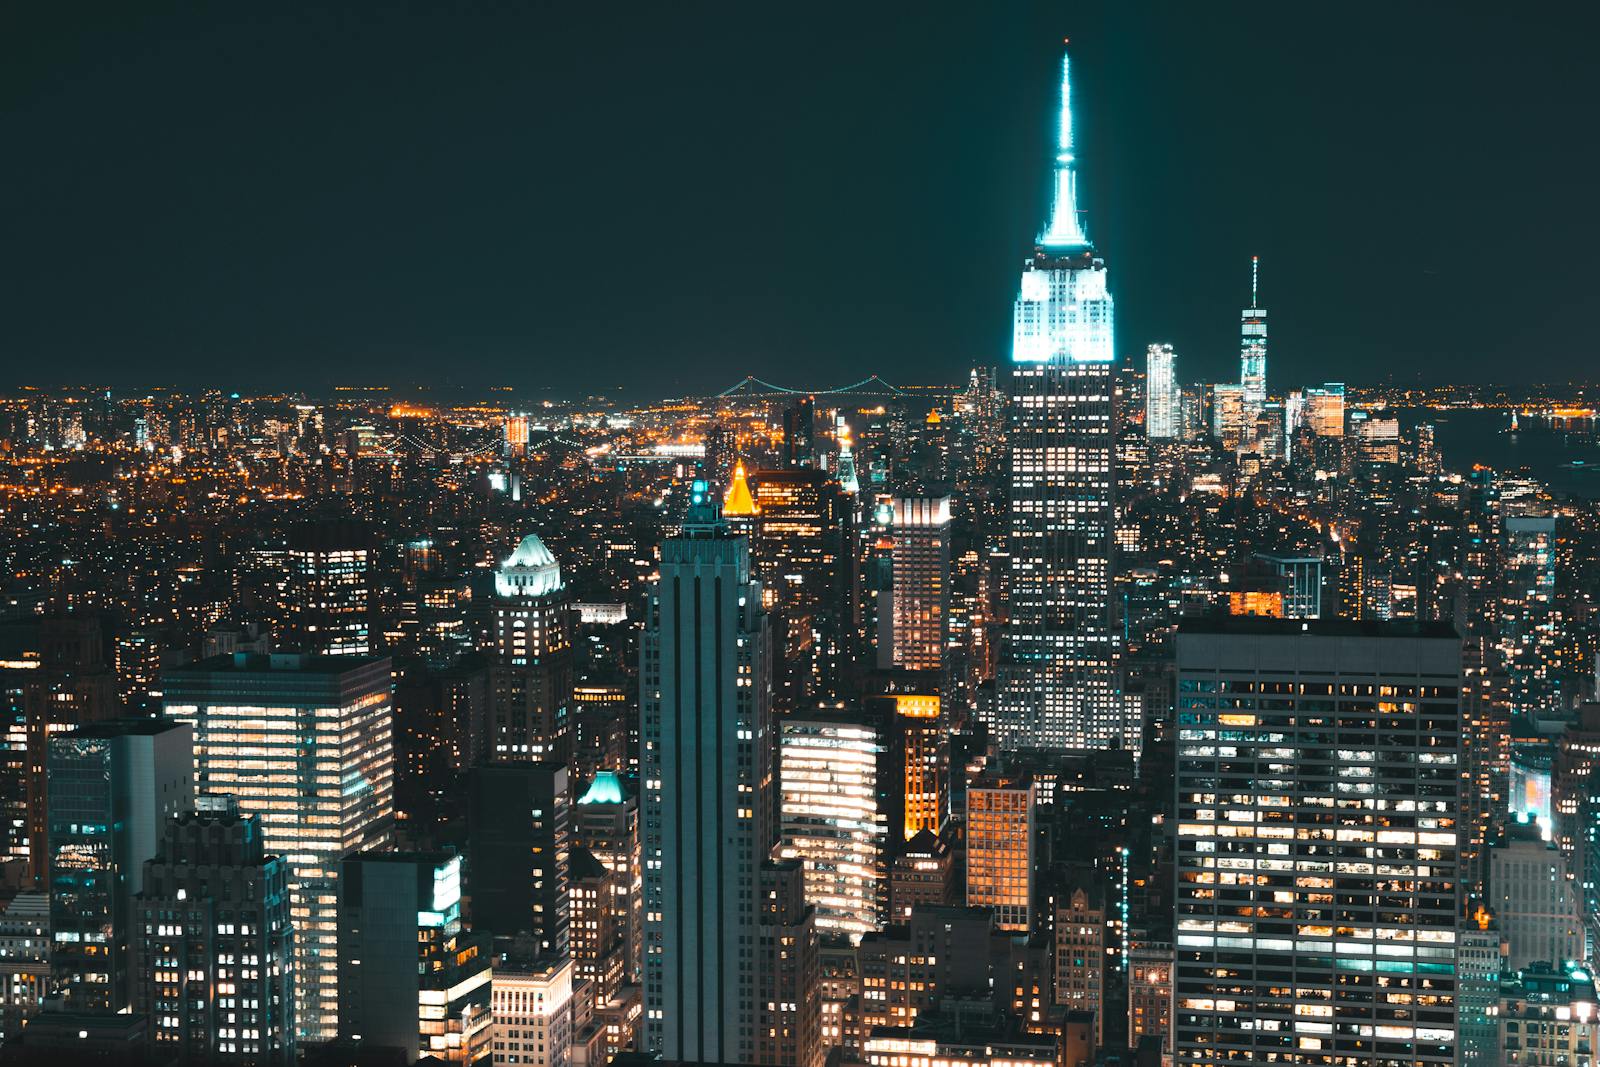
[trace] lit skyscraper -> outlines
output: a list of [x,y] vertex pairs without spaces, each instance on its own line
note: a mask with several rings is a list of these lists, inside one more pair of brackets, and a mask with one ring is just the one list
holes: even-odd
[[944,667],[948,629],[950,571],[950,497],[895,497],[892,558],[892,641],[890,665],[904,669],[937,671]]
[[1345,416],[1345,386],[1341,383],[1328,383],[1320,387],[1307,388],[1304,392],[1304,422],[1316,436],[1337,438],[1344,436]]
[[803,863],[805,899],[817,908],[816,925],[821,934],[858,940],[864,935],[881,929],[886,918],[889,847],[900,845],[902,815],[887,803],[901,785],[886,734],[894,724],[874,716],[855,715],[835,708],[787,715],[781,723],[780,758],[782,857]]
[[1171,344],[1153,344],[1147,347],[1146,364],[1146,435],[1153,440],[1170,440],[1180,436],[1182,411],[1181,390],[1176,379],[1175,354]]
[[296,1018],[302,1040],[328,1040],[338,1035],[338,881],[340,860],[350,852],[386,847],[391,833],[394,765],[392,742],[391,665],[387,658],[238,653],[204,660],[167,673],[165,680],[165,716],[194,726],[195,790],[202,795],[234,794],[242,814],[259,816],[265,849],[287,859],[296,959]]
[[297,651],[328,655],[364,655],[371,649],[370,626],[370,601],[371,533],[362,525],[352,520],[302,524],[293,531],[289,539],[287,560],[289,565],[285,593],[287,610],[286,644]]
[[497,761],[555,760],[565,763],[571,756],[571,710],[574,682],[571,608],[557,561],[538,535],[529,533],[495,571],[495,597],[491,605],[494,646],[490,672],[488,757]]
[[127,953],[136,915],[133,898],[141,891],[146,861],[155,856],[166,820],[192,806],[193,792],[191,730],[178,724],[148,719],[124,719],[90,724],[51,736],[47,749],[50,786],[48,849],[53,960],[58,991],[73,1010],[128,1011],[134,996]]
[[1055,198],[1051,220],[1024,269],[1015,308],[1008,438],[1010,454],[1010,617],[1000,654],[999,691],[993,731],[1002,748],[1078,749],[1116,745],[1137,749],[1140,725],[1120,693],[1120,637],[1112,615],[1111,562],[1114,529],[1113,306],[1105,266],[1082,230],[1076,201],[1069,66],[1064,57]]
[[1267,393],[1267,339],[1266,310],[1260,307],[1258,296],[1258,277],[1259,257],[1252,257],[1251,305],[1241,311],[1241,359],[1240,384],[1243,388],[1246,408],[1254,415],[1265,402]]
[[1449,625],[1227,618],[1184,621],[1177,642],[1178,694],[1176,949],[1173,1028],[1175,1061],[1193,1065],[1282,1063],[1408,1067],[1455,1063],[1460,790],[1460,640]]
[[759,936],[758,873],[773,844],[772,796],[774,753],[767,621],[759,583],[752,578],[747,540],[730,535],[703,482],[697,482],[681,535],[662,542],[659,578],[648,594],[640,676],[644,841],[645,945],[645,1050],[671,1060],[752,1063],[757,1053],[758,985],[751,952]]

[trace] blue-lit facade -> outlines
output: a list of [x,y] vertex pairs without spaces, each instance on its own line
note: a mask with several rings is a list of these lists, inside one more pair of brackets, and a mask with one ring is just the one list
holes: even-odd
[[1105,266],[1083,230],[1076,200],[1069,62],[1064,58],[1055,197],[1051,218],[1022,274],[1015,314],[1008,427],[1010,508],[1008,536],[1011,550],[1010,616],[1001,649],[998,701],[990,728],[1003,748],[1081,749],[1120,746],[1137,751],[1141,719],[1120,693],[1121,639],[1113,618],[1111,568],[1114,527],[1113,306]]

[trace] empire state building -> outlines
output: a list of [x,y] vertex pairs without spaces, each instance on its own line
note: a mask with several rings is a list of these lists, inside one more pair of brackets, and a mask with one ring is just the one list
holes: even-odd
[[1051,217],[1023,271],[1015,307],[1008,425],[1010,586],[1009,613],[1000,651],[997,702],[990,728],[1001,749],[1139,748],[1141,716],[1121,692],[1121,643],[1112,598],[1112,554],[1114,542],[1113,305],[1105,265],[1085,233],[1077,205],[1069,59],[1063,58],[1054,204]]

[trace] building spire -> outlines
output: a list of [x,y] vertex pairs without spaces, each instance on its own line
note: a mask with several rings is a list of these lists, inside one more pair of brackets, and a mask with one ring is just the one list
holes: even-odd
[[1258,295],[1258,278],[1259,256],[1252,256],[1252,290],[1251,307],[1255,308],[1259,306]]
[[1048,228],[1038,239],[1039,245],[1049,248],[1085,248],[1092,247],[1083,230],[1080,220],[1076,198],[1070,84],[1070,58],[1064,54],[1062,61],[1062,75],[1060,109],[1060,125],[1055,170],[1056,181],[1052,213]]

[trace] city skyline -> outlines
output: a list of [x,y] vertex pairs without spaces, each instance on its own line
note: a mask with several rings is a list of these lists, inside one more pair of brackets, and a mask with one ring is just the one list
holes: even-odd
[[[1581,265],[1600,224],[1587,199],[1561,195],[1596,150],[1561,133],[1559,105],[1591,84],[1571,34],[1506,14],[1399,12],[1333,32],[1310,14],[1243,6],[1204,14],[1172,5],[1150,19],[1113,11],[1022,8],[1008,18],[904,24],[886,13],[854,18],[850,36],[767,16],[635,17],[603,26],[577,12],[541,19],[326,15],[288,9],[244,24],[218,11],[108,18],[92,33],[63,14],[19,14],[16,38],[37,44],[7,65],[15,103],[0,118],[33,164],[14,179],[29,210],[16,218],[0,339],[32,380],[261,388],[370,381],[508,384],[566,395],[625,384],[660,396],[712,391],[748,372],[806,389],[855,380],[858,366],[899,381],[947,380],[1004,354],[1004,277],[1051,194],[1040,172],[1053,107],[1045,75],[1063,35],[1078,42],[1079,77],[1100,106],[1080,121],[1090,230],[1117,252],[1119,361],[1171,342],[1197,379],[1222,380],[1249,256],[1263,257],[1263,302],[1274,310],[1274,378],[1299,380],[1335,360],[1345,381],[1411,380],[1445,364],[1462,380],[1493,381],[1522,366],[1553,382],[1584,371],[1583,322],[1594,313]],[[672,249],[673,269],[630,301],[610,301],[600,280],[640,237]],[[1491,273],[1477,267],[1483,218],[1530,269]],[[591,78],[565,51],[608,58],[626,77]],[[755,272],[728,269],[754,245],[781,250]],[[883,269],[886,249],[925,264],[915,273]],[[784,381],[781,371],[804,358],[817,381]],[[1345,77],[1350,48],[1361,48],[1362,77]],[[280,63],[300,73],[286,85],[270,74]],[[1220,264],[1214,273],[1186,269],[1201,256]],[[1492,54],[1496,78],[1474,75]],[[606,365],[600,382],[575,368]]]
[[[1138,265],[1150,231],[1125,224],[1128,194],[1172,206],[1157,186],[1106,180],[1166,133],[1151,114],[1130,125],[1120,48],[1194,25],[1191,13],[1146,28],[1099,12],[1089,38],[1051,45],[1051,120],[983,199],[1012,214],[1028,167],[1050,192],[1016,231],[1030,251],[994,269],[1012,306],[1010,343],[945,374],[962,335],[935,281],[961,243],[930,259],[903,241],[886,271],[926,282],[897,326],[894,283],[794,330],[751,286],[809,299],[859,268],[848,243],[825,248],[842,276],[817,283],[784,198],[805,176],[771,174],[761,231],[708,288],[696,265],[727,229],[676,241],[684,180],[762,137],[745,129],[716,147],[693,139],[731,95],[714,62],[650,93],[653,53],[591,76],[592,93],[559,113],[597,147],[561,171],[566,180],[612,166],[602,125],[615,91],[637,89],[638,135],[619,185],[648,220],[618,244],[579,195],[563,215],[606,243],[596,272],[552,230],[533,307],[588,325],[583,353],[524,389],[452,381],[488,365],[464,354],[432,364],[428,389],[317,385],[360,361],[255,360],[248,369],[291,378],[282,391],[16,387],[0,409],[0,1060],[334,1067],[356,1062],[494,1067],[1150,1067],[1277,1062],[1313,1067],[1480,1067],[1590,1063],[1600,1027],[1600,386],[1472,386],[1458,361],[1436,388],[1353,382],[1362,353],[1305,358],[1294,319],[1310,310],[1323,342],[1390,320],[1365,357],[1407,342],[1393,310],[1446,337],[1463,324],[1419,302],[1370,296],[1376,273],[1301,235],[1234,257],[1232,231],[1181,268],[1232,335],[1220,367],[1201,340],[1141,336],[1151,306],[1182,321],[1185,303]],[[809,123],[771,159],[886,119],[826,105],[850,70],[811,63],[793,83],[750,82],[741,107],[790,99]],[[684,320],[705,344],[755,322],[788,358],[717,388],[660,396],[651,383],[726,369],[677,356]],[[941,322],[948,333],[886,381],[865,349],[803,354],[853,317],[904,347]],[[231,45],[263,48],[285,19],[324,44],[432,16],[268,15]],[[1211,57],[1251,60],[1207,75],[1213,89],[1316,59],[1249,49],[1296,21],[1265,19]],[[458,214],[410,200],[384,267],[398,269]],[[915,63],[891,70],[938,127],[970,70],[922,83]],[[971,39],[974,54],[1030,26],[1000,80],[1032,77],[1042,38],[1028,19]],[[1195,154],[1194,186],[1207,165],[1270,183],[1273,168],[1222,140]],[[1471,323],[1486,345],[1529,271],[1484,270],[1501,302]],[[509,16],[461,12],[441,24],[429,61]],[[686,78],[706,93],[672,145],[653,143]],[[656,320],[648,363],[602,355],[642,317]],[[1350,71],[1306,121],[1347,108],[1381,79]],[[1344,317],[1298,302],[1292,278],[1310,261]],[[444,117],[499,77],[488,57],[431,114]],[[380,317],[395,330],[452,303],[448,288]],[[1250,107],[1233,133],[1275,149],[1271,117]],[[274,262],[271,247],[239,230],[241,275]],[[199,15],[162,43],[182,54],[219,24]],[[107,42],[166,18],[133,11],[105,25]],[[1337,221],[1327,196],[1294,213],[1303,228]],[[369,113],[402,128],[412,114],[400,92]],[[305,286],[341,266],[338,226]],[[929,192],[976,157],[927,162]],[[814,32],[805,28],[752,66],[763,71]],[[290,112],[320,80],[310,73],[281,96]],[[976,207],[939,216],[953,231],[989,216]],[[407,90],[434,85],[444,61],[421,63]],[[869,154],[818,162],[865,177]],[[424,167],[369,204],[401,203]],[[1248,292],[1217,296],[1248,258]],[[306,136],[353,101],[327,98]],[[1231,219],[1169,233],[1171,249]],[[887,210],[852,238],[893,232]],[[976,122],[991,99],[959,98]],[[557,398],[582,373],[583,399]]]

